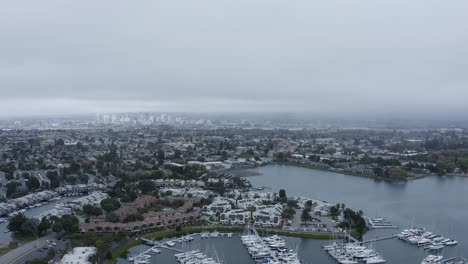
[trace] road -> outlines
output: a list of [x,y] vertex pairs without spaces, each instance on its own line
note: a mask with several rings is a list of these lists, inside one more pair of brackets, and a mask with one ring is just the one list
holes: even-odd
[[19,260],[25,256],[39,249],[48,244],[47,240],[50,240],[54,238],[54,234],[50,234],[45,236],[31,242],[24,244],[0,257],[0,263],[4,264],[8,264],[19,263]]

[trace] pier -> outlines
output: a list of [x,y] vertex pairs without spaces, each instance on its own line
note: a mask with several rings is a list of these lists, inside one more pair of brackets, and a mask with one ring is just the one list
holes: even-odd
[[442,263],[446,263],[450,261],[456,260],[456,258],[455,257],[451,257],[453,258],[449,258],[444,260],[439,261]]
[[354,243],[361,244],[369,243],[386,240],[396,238],[397,236],[398,235],[394,235],[378,238],[377,236],[377,238],[361,241],[353,237],[347,232],[345,232],[345,237],[350,241]]
[[397,235],[392,235],[390,236],[384,237],[372,239],[367,240],[359,242],[358,243],[362,244],[366,243],[370,243],[384,240],[392,239],[397,237]]
[[154,240],[152,240],[141,237],[140,240],[141,240],[149,244],[153,245],[153,247],[149,249],[140,255],[144,254],[151,250],[153,248],[162,248],[175,251],[181,253],[184,251],[178,249],[167,246],[161,243],[157,242]]

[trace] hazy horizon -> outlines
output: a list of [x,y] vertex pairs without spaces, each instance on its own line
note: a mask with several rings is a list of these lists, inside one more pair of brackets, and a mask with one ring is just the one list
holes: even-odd
[[323,2],[297,1],[221,1],[207,0],[180,4],[172,1],[141,1],[137,2],[115,1],[53,1],[7,2],[0,12],[0,47],[3,52],[0,62],[0,117],[48,116],[92,114],[102,112],[207,112],[230,113],[264,112],[269,113],[283,112],[335,117],[459,119],[468,111],[468,33],[468,1],[327,1]]

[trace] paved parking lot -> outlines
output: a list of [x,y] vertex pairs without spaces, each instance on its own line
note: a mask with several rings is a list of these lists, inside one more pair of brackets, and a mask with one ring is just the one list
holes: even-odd
[[301,217],[303,211],[299,209],[296,209],[296,213],[294,217],[291,221],[291,225],[289,226],[287,225],[283,226],[284,231],[285,230],[291,231],[308,232],[338,232],[335,229],[334,225],[335,225],[331,219],[319,216],[311,216],[316,220],[306,223],[309,225],[307,226],[302,226],[302,222]]
[[64,249],[66,246],[66,242],[59,240],[53,239],[49,239],[51,240],[46,240],[43,246],[22,257],[18,259],[15,263],[24,263],[29,260],[46,258],[50,249],[54,249],[56,253],[56,257],[55,256],[54,261],[60,262],[60,258],[57,254],[58,251]]

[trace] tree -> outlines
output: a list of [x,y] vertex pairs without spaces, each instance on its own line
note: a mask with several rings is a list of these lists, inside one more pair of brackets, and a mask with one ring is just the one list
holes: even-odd
[[288,207],[283,210],[282,217],[285,219],[292,219],[296,213],[296,211],[292,208]]
[[55,188],[59,187],[60,185],[57,172],[55,171],[48,171],[47,174],[48,179],[49,177],[50,183],[50,187]]
[[11,196],[12,194],[16,193],[16,191],[17,183],[15,182],[9,182],[6,184],[7,190],[7,197]]
[[293,199],[289,199],[287,202],[288,207],[295,208],[299,207],[297,206],[298,202],[297,201]]
[[108,198],[101,201],[101,206],[106,212],[110,212],[115,210],[119,208],[120,206],[120,202],[116,199],[112,198]]
[[103,161],[101,160],[99,160],[96,165],[97,170],[100,172],[102,172],[104,168],[104,164],[105,165]]
[[77,181],[78,180],[77,177],[73,176],[68,176],[66,179],[66,181],[70,183],[71,184],[75,184]]
[[35,190],[40,188],[40,184],[39,180],[35,177],[31,177],[27,180],[26,184],[29,190],[31,191],[35,191]]
[[52,231],[58,233],[62,231],[63,231],[63,224],[61,222],[57,222],[53,224],[52,227]]
[[164,164],[165,156],[165,154],[163,150],[161,149],[159,149],[157,155],[157,157],[159,164],[162,164],[160,165]]
[[339,206],[331,206],[330,209],[330,215],[333,217],[335,217],[339,215]]
[[123,220],[124,223],[139,221],[143,221],[144,220],[144,216],[143,215],[139,213],[134,213],[136,214],[130,214],[126,216]]
[[102,209],[98,207],[91,205],[88,204],[83,206],[83,211],[86,215],[91,216],[97,216],[102,215]]
[[139,189],[144,193],[149,193],[155,190],[155,185],[153,181],[149,180],[142,180],[144,181],[140,181],[138,187],[139,185]]
[[64,144],[64,140],[63,139],[59,139],[55,141],[55,145],[58,146],[63,146]]
[[384,172],[382,168],[380,167],[377,167],[373,168],[374,175],[378,176],[382,176]]
[[332,154],[336,153],[336,149],[333,147],[329,147],[325,149],[324,148],[324,153],[327,154]]
[[304,222],[308,222],[308,221],[312,220],[312,218],[310,214],[311,210],[310,207],[308,207],[304,209],[301,216],[301,220]]
[[38,227],[38,234],[41,235],[48,231],[50,229],[52,225],[48,218],[47,217],[43,217]]
[[286,191],[283,189],[282,188],[279,192],[279,198],[282,203],[286,202],[287,200]]
[[407,175],[407,172],[405,170],[398,166],[397,166],[390,168],[387,173],[389,178],[396,179],[406,179]]
[[181,150],[177,149],[174,151],[174,158],[176,159],[180,159],[181,157],[181,153],[182,155]]
[[119,222],[119,217],[116,213],[112,212],[108,212],[110,213],[107,213],[106,217],[106,221],[115,223]]
[[96,249],[97,247],[100,251],[101,250],[105,247],[105,242],[103,240],[99,239],[95,242]]
[[344,216],[344,222],[340,223],[340,227],[344,228],[349,227],[349,228],[353,228],[357,231],[360,236],[367,230],[366,222],[364,218],[362,216],[362,211],[356,212],[348,208],[346,209],[345,209],[343,214]]
[[37,235],[38,233],[38,228],[39,222],[37,219],[33,218],[27,218],[25,222],[21,225],[21,232],[20,230],[21,235]]
[[8,229],[9,230],[14,233],[20,233],[21,231],[21,226],[27,221],[27,217],[20,213],[14,216],[9,219],[9,223],[7,227]]
[[253,219],[253,214],[256,210],[257,208],[254,206],[250,206],[249,208],[248,206],[248,210],[250,213],[250,219]]
[[87,184],[89,180],[89,176],[85,174],[81,175],[80,174],[79,179],[80,183],[85,184]]
[[53,215],[49,217],[49,219],[52,223],[56,223],[56,222],[60,221],[60,218],[55,215]]
[[78,227],[79,221],[77,217],[70,215],[64,215],[60,220],[61,224],[62,222],[63,228],[64,230],[71,233],[76,232],[79,230],[79,225]]

